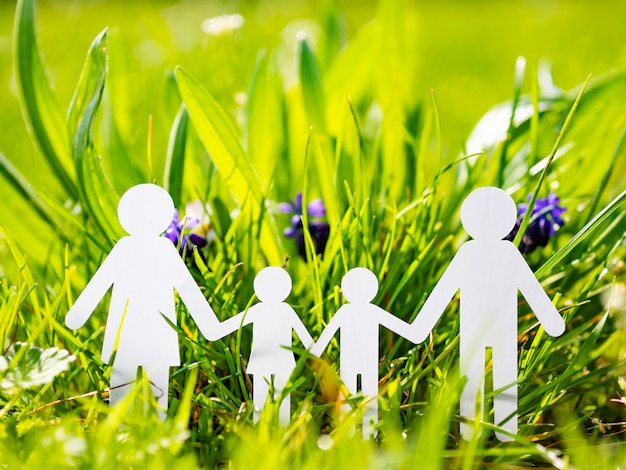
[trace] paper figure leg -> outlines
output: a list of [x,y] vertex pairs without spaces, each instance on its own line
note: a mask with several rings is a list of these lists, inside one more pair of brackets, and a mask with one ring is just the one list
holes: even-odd
[[160,419],[164,420],[167,414],[168,404],[169,378],[169,366],[158,371],[152,371],[148,374],[148,378],[150,381],[150,387],[153,394],[157,400],[157,412]]
[[361,379],[361,392],[366,397],[364,405],[362,410],[363,414],[362,419],[362,433],[364,438],[368,438],[376,435],[375,427],[378,420],[378,378],[376,374],[370,375],[362,374]]
[[[493,358],[493,388],[496,390],[508,387],[507,389],[497,394],[494,398],[494,424],[500,426],[510,433],[517,434],[517,411],[518,391],[516,382],[517,378],[517,358],[516,343],[511,343],[508,351],[494,351]],[[512,441],[511,437],[502,433],[496,433],[497,439],[503,442]]]
[[254,415],[253,419],[255,423],[258,423],[262,412],[265,406],[268,396],[270,388],[269,386],[268,379],[259,374],[255,374],[253,377],[253,395]]
[[[484,392],[485,350],[483,347],[466,350],[461,346],[460,361],[460,372],[462,376],[466,376],[467,381],[461,394],[460,403],[460,416],[474,420],[481,419],[483,414]],[[471,440],[474,434],[474,423],[460,423],[460,432],[463,438],[467,440]]]
[[127,395],[136,381],[137,373],[137,366],[130,367],[126,365],[120,367],[114,362],[112,366],[110,382],[109,402],[110,406],[113,406]]
[[[340,376],[342,381],[349,393],[349,395],[354,395],[358,392],[357,387],[357,373],[350,373],[346,371],[340,371]],[[340,408],[342,417],[349,413],[352,409],[348,401],[348,396],[343,396],[342,392],[342,402]]]
[[[290,394],[286,394],[280,404],[279,411],[279,422],[282,426],[286,426],[289,424],[291,416],[290,399]],[[280,376],[276,375],[273,380],[274,396],[274,400],[278,400],[287,382],[287,378]]]

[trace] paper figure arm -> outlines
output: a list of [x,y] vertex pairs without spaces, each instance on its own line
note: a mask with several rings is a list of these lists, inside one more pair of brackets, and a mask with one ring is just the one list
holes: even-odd
[[401,336],[414,343],[418,343],[420,338],[419,331],[414,328],[414,326],[404,321],[393,314],[377,306],[372,306],[375,307],[379,316],[379,323],[386,328]]
[[252,316],[249,316],[250,312],[249,309],[241,312],[221,322],[220,327],[220,331],[221,337],[225,336],[232,333],[242,327],[252,322]]
[[119,249],[118,248],[120,242],[111,251],[69,310],[65,318],[66,325],[71,329],[78,329],[86,322],[93,312],[98,304],[114,282],[115,276],[116,260]]
[[171,258],[170,267],[174,268],[176,272],[176,280],[175,289],[203,336],[208,340],[213,341],[222,337],[221,333],[220,323],[211,307],[175,249],[169,250]]
[[526,263],[518,252],[520,263],[517,262],[519,289],[547,333],[552,336],[560,336],[565,330],[565,323],[555,307],[530,268]]
[[294,319],[292,325],[292,327],[298,336],[305,349],[309,349],[312,348],[315,342],[309,332],[300,319],[294,312]]
[[176,286],[176,290],[203,336],[209,341],[213,341],[222,337],[221,332],[220,323],[213,310],[190,274],[187,275],[189,276]]
[[418,343],[425,341],[427,337],[443,314],[447,306],[457,291],[460,287],[460,282],[459,269],[462,268],[461,261],[463,246],[452,260],[422,307],[414,322],[412,323],[413,333],[411,341]]
[[342,325],[342,317],[341,312],[342,308],[340,308],[332,318],[325,328],[321,335],[309,351],[316,356],[320,356],[334,335],[337,331]]

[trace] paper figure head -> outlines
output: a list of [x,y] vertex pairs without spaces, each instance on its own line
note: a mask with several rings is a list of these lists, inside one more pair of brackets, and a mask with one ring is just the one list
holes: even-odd
[[464,201],[461,208],[461,219],[464,229],[473,239],[490,241],[501,240],[509,234],[516,224],[517,210],[514,200],[504,191],[495,187],[483,187],[473,191]]
[[285,300],[291,291],[292,285],[291,277],[283,268],[275,266],[271,266],[263,269],[257,274],[254,280],[254,288],[256,296],[263,302],[281,302]]
[[359,267],[349,270],[343,277],[341,286],[343,294],[347,301],[351,303],[368,303],[372,301],[378,292],[378,281],[375,275],[369,269]]
[[175,207],[172,199],[168,192],[156,185],[152,184],[140,184],[132,187],[123,194],[118,205],[118,215],[120,223],[126,232],[132,235],[142,235],[157,236],[164,232],[168,227],[172,219]]

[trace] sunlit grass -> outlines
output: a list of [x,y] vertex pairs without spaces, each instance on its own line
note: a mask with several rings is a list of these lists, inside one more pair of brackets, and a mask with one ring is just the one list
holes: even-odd
[[[4,189],[28,215],[28,223],[2,222],[0,253],[3,271],[0,287],[0,340],[5,353],[15,342],[66,349],[77,359],[51,382],[22,389],[0,387],[0,462],[11,468],[183,468],[228,466],[234,468],[463,468],[519,466],[614,468],[624,464],[626,350],[624,293],[625,216],[623,100],[626,78],[620,73],[594,78],[568,92],[549,93],[534,61],[518,61],[511,102],[486,114],[473,136],[486,144],[471,155],[450,150],[438,91],[421,100],[415,93],[410,29],[418,17],[413,9],[391,0],[380,2],[375,19],[346,39],[339,8],[326,7],[316,33],[290,35],[257,56],[258,45],[239,37],[209,46],[215,61],[238,61],[235,43],[245,44],[247,62],[236,65],[241,75],[230,84],[173,62],[155,92],[164,111],[137,152],[136,136],[150,127],[146,112],[119,116],[124,93],[111,31],[94,32],[92,45],[79,52],[86,62],[70,93],[57,91],[43,60],[32,0],[18,1],[13,34],[15,73],[22,111],[37,152],[35,166],[19,165],[19,155],[0,154]],[[261,267],[284,264],[295,282],[289,301],[315,339],[343,302],[339,282],[349,267],[364,266],[375,272],[381,284],[375,303],[406,321],[412,321],[465,237],[458,218],[461,201],[475,187],[499,184],[520,202],[555,191],[568,209],[566,222],[546,246],[526,258],[567,322],[564,336],[548,338],[524,302],[519,314],[519,434],[512,443],[499,443],[490,411],[475,426],[483,432],[468,443],[459,438],[458,398],[464,380],[458,374],[458,302],[453,301],[428,340],[417,346],[381,329],[378,438],[368,442],[352,431],[363,397],[349,397],[354,409],[343,422],[338,419],[340,392],[338,343],[334,340],[321,360],[296,349],[299,361],[288,390],[292,395],[292,421],[286,429],[277,425],[277,405],[271,402],[257,425],[252,422],[251,382],[245,371],[252,336],[245,329],[216,342],[205,342],[182,305],[177,315],[182,366],[172,370],[168,418],[159,422],[147,382],[140,379],[129,398],[111,409],[107,404],[110,367],[99,360],[107,309],[106,298],[83,328],[74,333],[62,323],[69,306],[122,233],[116,221],[116,200],[130,184],[153,181],[169,189],[179,209],[198,199],[210,214],[215,237],[200,257],[189,258],[190,268],[220,320],[233,316],[254,301],[252,281]],[[332,231],[323,257],[315,257],[310,235],[305,233],[308,262],[282,233],[290,219],[276,207],[302,191],[306,202],[321,196]]]

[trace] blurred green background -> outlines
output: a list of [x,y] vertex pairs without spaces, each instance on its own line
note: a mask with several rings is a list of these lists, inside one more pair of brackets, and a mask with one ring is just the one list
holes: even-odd
[[[112,115],[127,153],[136,161],[146,161],[149,116],[153,116],[152,153],[156,173],[160,174],[176,104],[163,89],[173,83],[165,78],[180,64],[201,80],[225,108],[237,116],[259,51],[282,45],[284,67],[295,67],[296,35],[305,30],[314,50],[326,13],[336,6],[342,13],[343,38],[350,38],[377,14],[376,2],[346,1],[333,2],[271,1],[238,2],[234,1],[43,1],[38,2],[37,32],[57,99],[62,109],[67,109],[89,44],[102,29],[109,26],[110,70],[104,107]],[[444,0],[405,2],[408,30],[403,47],[414,60],[409,78],[416,101],[428,103],[434,89],[440,113],[445,158],[457,158],[474,124],[490,107],[512,97],[515,59],[524,55],[530,62],[544,60],[552,66],[556,84],[566,90],[583,81],[590,72],[595,77],[621,68],[626,59],[623,19],[626,15],[626,1],[504,1],[486,0],[470,2]],[[56,194],[55,181],[51,181],[21,116],[12,64],[12,26],[15,4],[4,0],[0,5],[0,151],[21,170],[29,169],[29,181],[46,194]],[[8,227],[27,219],[35,233],[45,229],[35,218],[18,216],[30,210],[8,190],[1,190],[0,220]],[[239,13],[245,20],[241,27],[217,36],[205,33],[201,23],[209,17]],[[41,166],[41,171],[33,176],[32,165]]]

